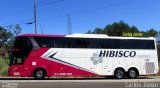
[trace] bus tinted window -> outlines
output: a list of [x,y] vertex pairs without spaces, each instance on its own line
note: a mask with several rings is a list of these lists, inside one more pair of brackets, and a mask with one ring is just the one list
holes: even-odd
[[39,46],[44,48],[49,47],[51,47],[52,43],[52,38],[50,37],[35,37],[35,39],[39,45]]
[[120,40],[114,39],[94,39],[93,42],[93,48],[98,48],[111,49],[115,49],[119,48],[118,41]]
[[72,38],[73,42],[73,48],[92,48],[92,43],[91,39],[85,38]]
[[91,47],[92,43],[90,39],[76,38],[54,38],[54,46],[52,47],[59,48],[91,48],[92,46]]
[[153,40],[150,40],[146,42],[146,47],[149,49],[155,49],[155,45]]
[[112,49],[155,49],[154,40],[142,40],[128,39],[94,39],[93,46],[93,48],[97,48]]
[[72,46],[72,40],[68,38],[54,38],[54,43],[52,47],[57,48],[71,48]]
[[131,40],[131,44],[129,45],[132,45],[132,49],[155,49],[154,41],[152,40]]
[[125,39],[119,39],[121,40],[117,40],[117,43],[119,47],[119,49],[133,49],[131,42],[131,40]]
[[65,38],[55,37],[57,38],[49,37],[35,37],[35,41],[36,40],[40,47],[45,47],[43,48],[47,47],[50,48],[48,47],[61,48],[89,48],[106,49],[155,49],[155,47],[154,40],[146,40],[130,39],[108,39],[92,38]]

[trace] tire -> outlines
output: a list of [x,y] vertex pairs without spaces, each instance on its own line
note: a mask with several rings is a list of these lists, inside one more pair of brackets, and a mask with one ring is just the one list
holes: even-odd
[[137,70],[133,69],[130,69],[127,74],[128,78],[133,79],[137,78],[138,74]]
[[125,76],[125,71],[123,69],[119,68],[115,70],[114,75],[116,79],[123,79]]
[[45,79],[46,73],[43,69],[38,69],[36,70],[35,70],[34,74],[34,78],[38,80],[40,80]]

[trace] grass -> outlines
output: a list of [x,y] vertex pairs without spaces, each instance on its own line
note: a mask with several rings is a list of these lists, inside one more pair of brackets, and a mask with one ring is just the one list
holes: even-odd
[[8,76],[8,71],[9,63],[9,59],[1,59],[0,57],[0,76]]

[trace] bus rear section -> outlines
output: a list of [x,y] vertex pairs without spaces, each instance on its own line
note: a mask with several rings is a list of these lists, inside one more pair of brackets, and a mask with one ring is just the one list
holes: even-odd
[[121,79],[126,76],[129,78],[135,78],[140,75],[156,74],[159,70],[158,65],[158,60],[156,48],[155,39],[153,38],[134,38],[112,37],[92,35],[77,35],[58,36],[52,35],[36,35],[24,34],[26,35],[21,35],[16,38],[15,42],[10,54],[10,59],[9,76],[35,77],[37,79],[44,79],[47,75],[48,77],[55,76],[60,76],[64,77],[69,76],[75,77],[74,76],[82,77],[89,76],[114,76],[117,78]]

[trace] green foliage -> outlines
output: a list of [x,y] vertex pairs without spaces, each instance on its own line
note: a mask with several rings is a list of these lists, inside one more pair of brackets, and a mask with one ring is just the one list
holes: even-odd
[[140,31],[137,27],[133,26],[130,26],[126,23],[122,21],[118,21],[120,22],[115,22],[111,24],[109,24],[104,28],[95,28],[95,30],[93,31],[90,30],[86,33],[91,34],[106,34],[110,36],[123,36],[123,33],[134,33],[132,34],[136,33],[140,33],[144,34],[140,37],[155,37],[158,33],[159,32],[154,29],[153,28],[146,31]]
[[134,26],[130,27],[127,23],[125,23],[122,21],[118,22],[119,23],[115,22],[112,24],[108,24],[104,29],[102,28],[95,28],[95,30],[93,32],[89,31],[86,33],[100,34],[106,34],[110,36],[123,36],[124,31],[125,33],[130,32],[139,32],[137,28]]
[[158,30],[157,32],[156,30],[152,28],[152,29],[149,30],[148,33],[150,37],[154,37],[158,34]]
[[85,34],[91,34],[92,33],[91,30],[87,30],[89,31]]
[[8,76],[8,71],[9,63],[9,59],[1,59],[0,57],[0,75],[3,76]]
[[[4,57],[1,55],[5,53],[9,50],[7,49],[10,49],[13,43],[16,36],[21,32],[22,28],[21,29],[20,25],[16,25],[14,26],[9,26],[5,28],[0,27],[0,57]],[[8,30],[10,31],[7,31]]]
[[0,48],[3,47],[10,47],[8,45],[10,40],[11,40],[12,35],[13,36],[11,32],[7,32],[7,30],[1,27],[0,28]]
[[150,29],[145,32],[143,31],[145,37],[156,37],[158,35],[158,31],[156,31],[156,30],[152,28],[153,29]]
[[118,22],[120,23],[115,22],[111,25],[107,25],[104,29],[104,31],[105,31],[107,35],[114,36],[123,36],[124,31],[125,33],[130,32],[139,32],[136,27],[132,26],[134,27],[130,27],[127,23],[125,23],[122,21]]
[[101,28],[95,28],[94,32],[92,33],[95,34],[104,34],[103,29]]

